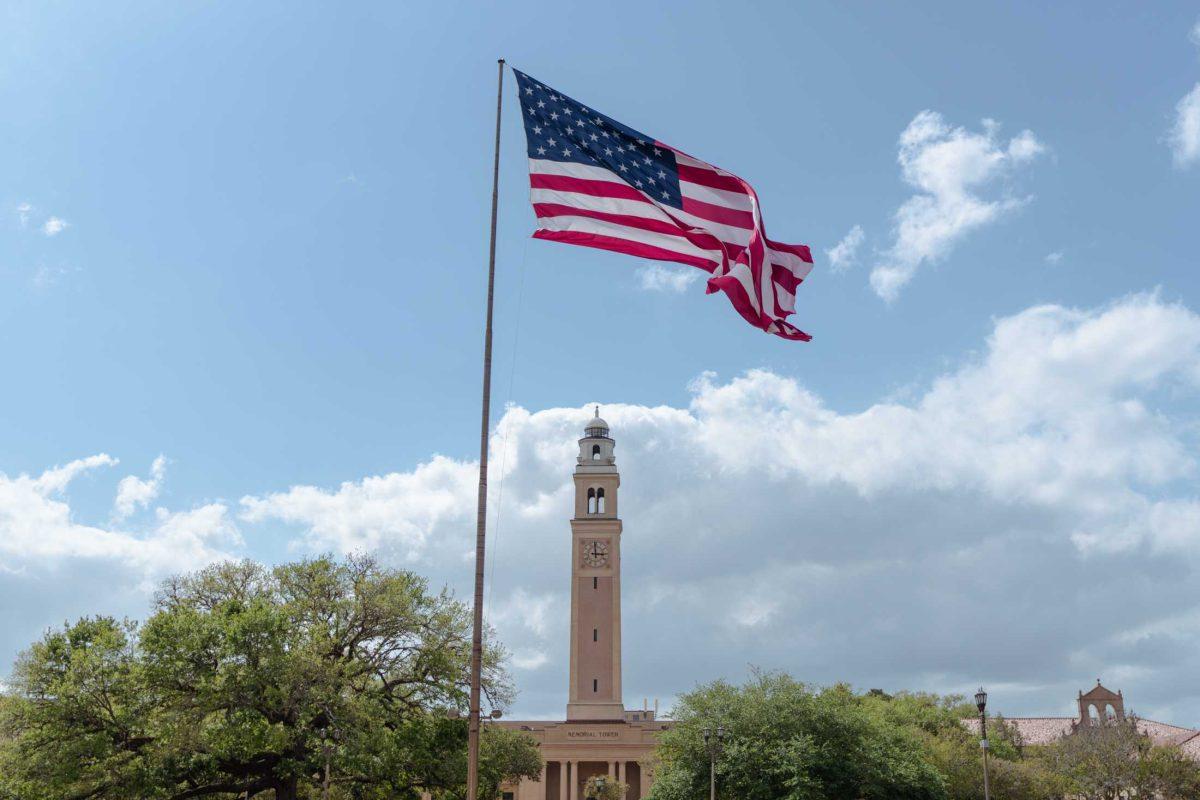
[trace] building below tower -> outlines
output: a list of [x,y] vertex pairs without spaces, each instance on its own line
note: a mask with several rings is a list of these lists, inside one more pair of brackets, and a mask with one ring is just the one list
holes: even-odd
[[656,709],[625,709],[622,692],[621,605],[621,541],[623,526],[618,513],[619,474],[609,427],[597,411],[587,424],[574,471],[575,501],[571,525],[571,603],[568,688],[565,721],[508,721],[488,723],[526,732],[538,741],[543,761],[542,779],[501,788],[503,800],[581,800],[586,780],[604,774],[629,786],[626,800],[639,800],[647,795],[654,779],[654,760],[658,737],[670,724],[657,719]]

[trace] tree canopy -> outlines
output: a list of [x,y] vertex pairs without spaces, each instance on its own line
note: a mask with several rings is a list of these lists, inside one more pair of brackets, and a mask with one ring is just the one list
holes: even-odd
[[[856,693],[844,685],[816,689],[778,673],[757,673],[743,686],[716,681],[683,696],[673,712],[678,723],[661,739],[659,772],[650,800],[688,800],[707,796],[710,764],[701,731],[723,726],[727,732],[725,747],[716,764],[719,798],[744,800],[984,800],[979,738],[962,724],[976,709],[959,698],[916,693],[888,694],[878,690]],[[1000,800],[1108,800],[1130,796],[1178,800],[1200,797],[1200,767],[1173,748],[1157,747],[1137,731],[1135,721],[1086,729],[1048,745],[1030,746],[1023,742],[1016,727],[995,716],[989,720],[991,799]]]
[[[238,797],[272,793],[279,800],[308,797],[329,778],[330,796],[348,798],[461,797],[465,783],[470,611],[446,592],[431,593],[425,580],[409,572],[384,568],[369,558],[316,558],[267,569],[251,562],[227,563],[167,581],[157,594],[152,615],[141,625],[106,617],[86,618],[48,633],[20,657],[0,710],[0,794],[23,800]],[[481,797],[493,797],[500,782],[539,774],[540,759],[535,742],[520,733],[484,726]],[[513,696],[500,647],[486,646],[482,688],[494,708],[504,707]]]

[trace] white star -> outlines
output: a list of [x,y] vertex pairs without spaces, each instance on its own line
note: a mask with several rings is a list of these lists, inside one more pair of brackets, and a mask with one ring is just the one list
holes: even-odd
[[653,177],[649,177],[648,180],[651,185],[653,185],[655,184],[655,180]]
[[536,111],[533,107],[529,107],[528,109],[528,113],[532,115],[536,113]]
[[610,157],[614,154],[611,148],[605,148],[605,155]]
[[571,152],[571,148],[565,146],[562,152],[564,157],[569,156],[570,156]]
[[640,189],[644,186],[643,185],[642,181],[638,180],[636,181],[635,182],[635,186]]
[[542,147],[537,147],[537,151],[539,155],[545,155],[546,153],[546,148]]
[[590,134],[590,140],[594,142],[598,140],[599,136],[598,138],[597,134],[592,133],[594,134]]
[[660,195],[664,198],[662,199],[667,199],[669,197],[668,193],[665,189]]
[[609,138],[610,134],[606,131],[601,131],[601,136],[605,138]]
[[556,139],[552,138],[548,139],[548,144],[552,147],[556,147],[557,143]]
[[544,108],[545,106],[545,102],[541,100],[539,100],[537,104],[538,108]]
[[532,87],[527,87],[525,90],[526,95],[532,95],[533,91]]
[[603,121],[600,117],[596,117],[594,120],[595,124],[600,125],[598,126],[603,126]]
[[655,156],[661,156],[661,150],[658,148],[654,148],[653,151]]
[[553,101],[558,101],[559,97],[555,94],[552,93],[549,98]]
[[573,113],[571,108],[567,106],[564,110],[564,113],[569,116]]
[[618,144],[617,149],[618,152],[624,152],[624,148],[622,145]]
[[635,141],[637,141],[638,145],[645,145],[645,141],[639,138]]
[[534,126],[533,130],[535,134],[540,135],[543,129],[539,126]]
[[651,163],[651,159],[648,157],[644,157],[643,162],[645,165],[649,165]]
[[626,165],[622,163],[619,167],[620,171],[625,172],[627,171],[627,167]]
[[558,114],[555,112],[550,115],[551,120],[552,120],[556,121],[558,118]]
[[660,170],[658,173],[658,178],[663,179],[665,179],[666,175],[665,172]]
[[572,127],[568,125],[565,129],[566,134],[569,135],[573,132],[573,128]]

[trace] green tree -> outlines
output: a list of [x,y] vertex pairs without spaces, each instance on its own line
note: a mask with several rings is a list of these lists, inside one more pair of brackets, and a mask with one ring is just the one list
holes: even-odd
[[925,759],[921,738],[912,727],[891,722],[875,703],[889,702],[878,696],[867,699],[842,685],[816,690],[779,673],[758,673],[742,688],[718,680],[683,696],[674,711],[676,725],[664,735],[658,752],[662,761],[651,796],[655,800],[690,800],[708,795],[709,757],[703,742],[702,728],[722,726],[728,731],[724,752],[717,765],[718,796],[743,800],[941,800],[947,796],[941,776]]
[[[142,626],[103,617],[85,619],[48,634],[21,656],[14,671],[11,695],[0,708],[0,790],[22,800],[227,797],[272,793],[277,800],[309,797],[328,780],[333,798],[415,798],[421,790],[440,798],[461,796],[465,782],[466,710],[471,618],[468,609],[445,592],[431,593],[422,577],[382,567],[369,558],[318,558],[267,569],[250,562],[221,564],[165,583],[156,598],[154,613]],[[490,727],[483,739],[483,797],[494,797],[499,782],[539,774],[537,745],[523,734]],[[485,650],[483,691],[492,707],[504,707],[513,690],[502,666],[503,650],[491,644]]]

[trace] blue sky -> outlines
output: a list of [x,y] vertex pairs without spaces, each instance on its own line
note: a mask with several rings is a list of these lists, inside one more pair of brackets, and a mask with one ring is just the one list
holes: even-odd
[[[908,646],[930,656],[903,667],[869,663],[867,644],[810,664],[804,652],[839,652],[825,632],[764,629],[787,608],[779,598],[751,602],[726,634],[715,616],[683,626],[709,645],[745,654],[703,670],[680,665],[669,686],[651,686],[648,653],[630,690],[665,697],[750,662],[790,668],[805,678],[953,690],[984,680],[1009,686],[1013,712],[1055,712],[1104,668],[1161,718],[1200,725],[1200,694],[1156,669],[1200,662],[1200,598],[1194,590],[1197,381],[1193,328],[1200,299],[1195,253],[1200,171],[1188,121],[1200,125],[1200,37],[1193,3],[1105,10],[1090,4],[954,4],[849,6],[835,3],[347,4],[11,3],[0,14],[0,346],[0,470],[10,484],[90,456],[109,455],[26,493],[0,494],[0,529],[13,543],[37,529],[42,497],[65,538],[51,551],[15,543],[0,553],[0,595],[6,596],[4,661],[45,626],[82,612],[143,613],[147,587],[165,570],[231,554],[276,560],[315,550],[366,547],[461,588],[471,575],[457,554],[473,517],[441,516],[366,521],[346,493],[373,496],[366,478],[379,475],[390,502],[437,504],[410,486],[451,498],[475,452],[497,57],[638,129],[747,178],[758,190],[771,237],[811,245],[818,264],[798,293],[796,323],[815,337],[809,345],[764,336],[678,269],[666,288],[648,288],[647,264],[624,256],[531,240],[524,148],[511,75],[505,77],[494,408],[558,454],[587,402],[606,403],[631,466],[645,465],[677,420],[746,420],[732,435],[749,442],[788,415],[829,426],[821,442],[880,408],[929,409],[944,390],[989,370],[996,392],[1052,394],[1046,382],[1004,383],[1010,365],[1070,350],[1094,328],[1103,350],[1048,364],[1043,375],[1112,376],[1089,396],[1111,399],[1084,434],[1070,404],[1023,422],[980,454],[1061,448],[1077,463],[1147,463],[1104,475],[1131,504],[1093,518],[1086,474],[1059,491],[1053,470],[1010,479],[875,484],[858,466],[801,466],[820,444],[775,463],[793,443],[764,435],[762,452],[694,451],[700,465],[661,464],[735,508],[747,483],[780,508],[746,523],[767,562],[772,535],[800,548],[783,588],[818,574],[847,591],[869,562],[932,566],[912,529],[960,505],[972,545],[938,537],[929,552],[1006,555],[1026,536],[1047,544],[1052,573],[995,573],[997,600],[1061,586],[1063,575],[1100,574],[1096,558],[1127,580],[1176,581],[1098,633],[1095,645],[1070,639],[1067,615],[1037,640],[1038,669],[1015,677],[989,655],[974,663],[915,633]],[[562,490],[571,462],[528,476],[529,458],[513,469],[509,539],[494,586],[497,623],[517,656],[526,713],[551,713],[561,689],[561,569],[522,564],[522,536],[567,534]],[[636,574],[645,586],[753,585],[756,568],[664,564],[696,532],[671,521],[647,487],[641,524],[663,523]],[[1145,532],[1142,503],[1178,511],[1158,537],[1098,531],[1099,518]],[[997,638],[1021,641],[1028,620],[979,599]],[[913,266],[911,280],[883,298],[871,275],[896,262]],[[906,431],[883,425],[858,450],[904,453]],[[863,234],[856,253],[835,267],[827,254],[857,225]],[[969,520],[980,496],[1024,522]],[[640,601],[647,632],[672,621],[649,593]],[[859,541],[858,555],[822,553],[826,537]],[[997,417],[953,414],[945,425],[1005,426]],[[745,531],[712,531],[707,547],[736,548]],[[163,528],[173,520],[202,538],[184,546]],[[117,600],[98,587],[104,574],[132,587]],[[1078,611],[1104,605],[1078,580]],[[151,539],[159,556],[131,565],[129,555]],[[120,479],[133,475],[126,497],[126,512],[113,508]]]

